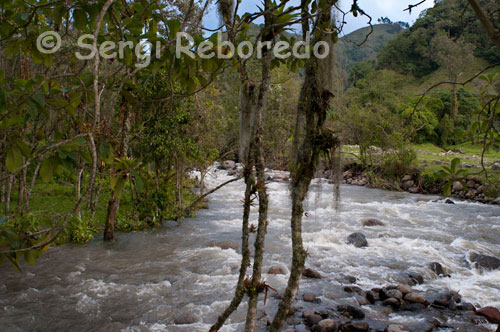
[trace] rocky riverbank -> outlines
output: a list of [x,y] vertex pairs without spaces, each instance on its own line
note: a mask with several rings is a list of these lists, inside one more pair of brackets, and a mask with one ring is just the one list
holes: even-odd
[[[351,163],[343,167],[342,176],[342,183],[350,185],[363,186],[388,190],[403,191],[415,194],[427,194],[442,195],[443,191],[443,181],[435,180],[429,183],[418,173],[405,175],[398,180],[390,179],[384,179],[381,175],[381,169],[376,168],[368,171],[365,167],[356,163]],[[476,178],[471,178],[466,181],[466,186],[457,181],[453,184],[451,198],[465,200],[487,204],[495,204],[500,205],[500,197],[492,197],[488,190],[488,186]],[[229,175],[236,176],[241,175],[242,169],[241,165],[229,160],[219,164],[219,169],[227,170]],[[287,181],[289,177],[289,173],[285,171],[273,170],[267,170],[267,181],[276,182],[282,182]],[[315,178],[323,178],[332,181],[332,171],[323,167],[315,173]],[[452,204],[453,200],[445,199],[447,203]]]
[[[286,332],[366,332],[370,331],[391,332],[416,332],[449,331],[485,332],[491,331],[492,323],[500,322],[500,312],[495,308],[488,307],[481,309],[476,309],[474,305],[463,300],[459,293],[450,291],[434,291],[420,292],[408,284],[391,285],[368,289],[363,289],[355,285],[357,279],[353,277],[343,277],[346,285],[338,287],[333,293],[337,304],[333,305],[327,305],[314,293],[301,293],[295,305],[295,312],[287,321]],[[413,284],[424,282],[421,276],[409,275],[408,280]]]
[[[373,171],[369,172],[361,165],[353,163],[345,166],[342,175],[342,179],[343,183],[352,185],[365,186],[376,188],[392,190],[406,191],[410,193],[431,194],[442,194],[443,190],[443,183],[438,180],[428,182],[419,174],[409,174],[405,175],[398,180],[389,180],[379,177],[375,179],[380,170],[375,169],[375,177]],[[466,181],[466,187],[461,182],[457,181],[453,184],[451,197],[461,199],[489,204],[500,204],[500,197],[492,197],[488,195],[488,186],[476,178],[471,178]],[[318,172],[317,176],[320,177],[330,178],[330,173],[329,169]]]

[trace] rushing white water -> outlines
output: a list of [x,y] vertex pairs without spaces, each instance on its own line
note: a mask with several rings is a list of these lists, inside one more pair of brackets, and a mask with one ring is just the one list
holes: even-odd
[[[119,234],[115,243],[106,245],[98,239],[85,246],[68,245],[52,248],[32,267],[27,266],[21,274],[5,264],[0,267],[0,331],[151,331],[188,332],[207,331],[232,298],[241,256],[234,249],[222,250],[213,244],[224,241],[240,242],[243,187],[242,180],[230,184],[210,196],[210,209],[198,211],[198,216],[178,223],[168,222],[163,228],[152,232]],[[332,185],[323,180],[315,180],[306,204],[307,213],[304,219],[304,242],[309,254],[307,264],[324,275],[322,280],[303,280],[300,291],[313,290],[326,304],[334,297],[332,289],[342,274],[356,276],[359,286],[366,288],[398,282],[410,271],[419,272],[427,281],[416,289],[447,289],[460,291],[465,300],[481,306],[487,305],[500,306],[500,271],[480,272],[470,268],[464,258],[472,251],[500,257],[500,207],[464,202],[450,205],[432,201],[435,197],[385,191],[352,186],[342,186],[340,211],[335,211]],[[270,183],[268,187],[270,199],[269,230],[266,242],[265,271],[272,266],[282,266],[288,271],[291,245],[289,225],[290,205],[287,183]],[[368,238],[369,248],[356,248],[346,243],[346,236],[361,230]],[[222,330],[226,332],[241,330],[246,308],[244,304]],[[287,275],[264,275],[266,282],[281,291],[286,285]],[[433,261],[440,262],[452,277],[439,279],[426,265]],[[194,314],[199,322],[186,325],[174,325],[175,318],[184,313]],[[208,177],[209,187],[230,179],[225,171],[217,171]],[[367,218],[377,218],[387,226],[362,227],[360,221]],[[271,298],[262,310],[271,313],[276,309],[276,300]],[[252,221],[256,223],[256,214],[253,210]],[[395,314],[392,320],[402,319]]]

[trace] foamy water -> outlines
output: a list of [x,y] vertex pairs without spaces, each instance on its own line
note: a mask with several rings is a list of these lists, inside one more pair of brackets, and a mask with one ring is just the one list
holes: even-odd
[[[4,263],[0,268],[0,324],[2,331],[182,331],[188,332],[207,331],[232,298],[241,257],[238,251],[220,249],[213,244],[223,241],[239,242],[244,184],[240,179],[210,196],[210,210],[200,210],[196,218],[183,220],[180,224],[168,221],[162,229],[144,233],[118,234],[116,243],[106,244],[98,239],[85,246],[68,245],[50,249],[34,267],[27,267],[20,274]],[[331,300],[330,291],[342,274],[358,278],[357,284],[364,288],[394,283],[404,279],[408,271],[419,272],[427,282],[415,288],[422,290],[445,289],[460,291],[466,301],[482,306],[489,305],[500,307],[500,270],[482,273],[469,267],[464,257],[472,251],[500,257],[500,208],[496,206],[462,202],[452,205],[432,202],[436,197],[384,191],[352,186],[342,186],[340,210],[335,210],[332,185],[317,179],[313,184],[305,206],[307,214],[304,218],[304,242],[309,254],[307,265],[319,271],[325,277],[320,280],[303,280],[301,291],[314,290],[326,304]],[[264,264],[265,271],[272,266],[282,266],[288,271],[291,247],[289,224],[290,206],[288,183],[270,183],[268,187],[270,199],[269,227]],[[241,330],[247,308],[244,304],[221,331],[228,332]],[[348,234],[361,230],[368,238],[369,248],[356,248],[345,243]],[[266,281],[277,289],[284,289],[288,276],[263,274]],[[198,323],[187,325],[174,325],[173,320],[182,313],[191,313],[198,317]],[[440,262],[452,277],[439,278],[426,266],[433,261]],[[218,171],[207,177],[208,187],[230,179],[224,171]],[[367,218],[377,218],[387,226],[362,227],[360,221]],[[260,309],[270,314],[276,310],[276,300],[270,298],[264,307],[260,301]],[[256,209],[251,218],[256,223]],[[399,318],[396,314],[392,319],[396,322]]]

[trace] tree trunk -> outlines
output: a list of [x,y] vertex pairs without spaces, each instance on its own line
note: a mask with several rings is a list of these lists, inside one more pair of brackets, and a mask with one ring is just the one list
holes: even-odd
[[483,26],[486,30],[489,36],[494,43],[498,51],[500,52],[500,36],[499,36],[495,27],[488,17],[487,15],[481,7],[481,6],[478,0],[468,0],[469,3],[473,9]]
[[89,198],[88,207],[91,213],[90,220],[91,221],[93,220],[96,212],[97,207],[98,193],[98,187],[96,187],[97,172],[98,164],[98,155],[96,146],[94,138],[92,134],[89,134],[89,148],[92,158],[92,163],[90,172],[89,183]]
[[[245,332],[254,332],[256,328],[258,298],[260,286],[262,282],[262,265],[264,252],[265,238],[267,231],[268,222],[267,218],[268,214],[268,203],[267,190],[265,184],[265,164],[263,146],[263,126],[262,119],[266,104],[270,81],[270,72],[271,54],[270,50],[264,50],[266,52],[262,61],[262,81],[260,85],[255,114],[256,123],[255,128],[256,132],[255,137],[255,165],[257,177],[257,190],[259,201],[259,209],[257,235],[254,244],[255,249],[252,280],[249,292],[249,298],[248,309],[245,328]],[[273,39],[272,35],[268,34],[267,39]]]
[[106,221],[104,233],[104,241],[113,241],[114,239],[114,228],[116,221],[116,215],[118,210],[119,204],[119,199],[115,198],[114,192],[112,192],[112,194],[111,198],[108,203],[108,205]]
[[[458,112],[458,101],[457,92],[457,88],[456,84],[453,84],[452,95],[452,116],[453,124],[455,125]],[[456,80],[455,81],[456,83]]]
[[[314,176],[320,153],[329,152],[336,147],[337,142],[333,134],[323,128],[333,89],[332,79],[334,75],[335,61],[332,47],[330,48],[329,56],[324,59],[310,58],[306,66],[305,77],[300,96],[297,112],[293,146],[294,160],[291,176],[292,213],[291,220],[292,254],[292,263],[290,275],[286,289],[270,327],[269,332],[280,332],[286,320],[298,291],[301,277],[304,267],[307,254],[303,246],[302,237],[302,226],[303,202],[307,194],[310,183]],[[331,8],[336,1],[330,1],[328,4],[329,8],[323,8],[322,14],[318,15],[318,26],[330,25],[332,19],[331,14]],[[331,36],[327,34],[321,34],[319,40],[327,41],[331,47]],[[306,1],[302,1],[303,11],[303,18],[307,8],[305,8]],[[308,26],[307,22],[303,22],[303,27]]]
[[14,184],[15,180],[15,176],[11,174],[9,177],[7,184],[6,196],[5,201],[5,215],[9,215],[10,209],[10,205],[12,188]]
[[40,168],[41,168],[42,160],[40,159],[37,164],[33,173],[31,180],[29,189],[26,190],[25,193],[24,207],[23,209],[25,214],[30,212],[29,211],[29,205],[32,195],[36,181]]
[[[79,166],[76,172],[75,185],[75,194],[77,201],[80,200],[81,196],[81,182],[84,169],[83,166]],[[79,207],[77,211],[76,210],[76,215],[79,217],[81,217],[81,210]]]
[[[114,240],[114,229],[116,221],[116,214],[118,213],[120,198],[114,196],[116,195],[112,191],[112,196],[108,203],[107,217],[106,219],[104,237],[104,241],[110,241]],[[120,155],[122,157],[126,157],[128,152],[130,137],[131,122],[131,118],[132,112],[126,110],[126,105],[123,110],[127,112],[123,119]]]
[[17,198],[16,214],[22,213],[23,209],[23,206],[24,194],[26,190],[26,186],[27,166],[22,168],[19,177],[18,200]]

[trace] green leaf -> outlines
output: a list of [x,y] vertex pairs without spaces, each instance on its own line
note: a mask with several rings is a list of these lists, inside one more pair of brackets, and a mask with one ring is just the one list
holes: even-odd
[[115,197],[119,199],[120,199],[126,182],[123,176],[122,175],[118,175],[114,177],[117,179],[113,182],[115,182],[115,185],[111,187],[114,191]]
[[11,172],[14,172],[23,166],[24,159],[22,153],[17,145],[11,143],[9,147],[8,148],[6,158],[6,165],[7,169]]
[[174,40],[181,27],[181,24],[179,20],[175,19],[167,21],[168,31],[169,29],[169,36],[171,40]]
[[114,158],[113,153],[111,146],[108,142],[104,141],[102,141],[99,147],[100,156],[102,161],[109,164],[112,163]]
[[58,165],[57,161],[55,157],[51,157],[44,160],[43,161],[40,170],[40,175],[43,181],[47,183],[51,181],[55,171]]
[[452,183],[453,182],[448,182],[444,185],[443,192],[444,196],[449,196],[451,195]]
[[0,219],[0,226],[6,222],[8,221],[8,216],[1,216]]
[[460,158],[454,158],[451,162],[451,170],[452,172],[450,173],[454,174],[458,165],[460,164]]

